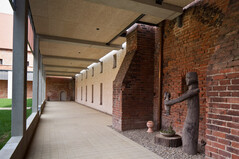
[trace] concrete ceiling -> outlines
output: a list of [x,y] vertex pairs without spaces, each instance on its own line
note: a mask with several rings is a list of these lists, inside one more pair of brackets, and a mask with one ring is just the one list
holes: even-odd
[[[54,67],[45,67],[46,73],[53,75],[67,75],[69,74],[64,72],[71,72],[70,75],[74,74],[73,72],[79,72],[83,69],[71,67],[86,67],[92,63],[92,61],[81,60],[81,58],[97,60],[108,53],[112,50],[121,48],[121,44],[125,42],[125,38],[119,36],[112,41],[112,39],[134,22],[139,21],[155,24],[157,24],[165,19],[173,19],[182,13],[182,8],[194,0],[164,0],[162,5],[155,4],[155,0],[29,0],[34,23],[36,31],[40,38],[40,50],[42,55],[46,57],[43,58],[43,64],[52,65],[57,65]],[[64,57],[71,57],[69,58],[57,58],[57,56]],[[54,71],[58,71],[57,73],[52,72]],[[146,14],[143,17],[142,14]],[[68,68],[61,67],[63,66]]]

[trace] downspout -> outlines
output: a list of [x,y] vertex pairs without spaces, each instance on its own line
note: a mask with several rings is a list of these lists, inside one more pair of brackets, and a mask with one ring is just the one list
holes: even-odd
[[163,93],[163,59],[164,39],[165,24],[165,20],[160,23],[160,47],[159,64],[159,122],[158,129],[162,128],[161,127],[162,115],[163,99],[162,101]]

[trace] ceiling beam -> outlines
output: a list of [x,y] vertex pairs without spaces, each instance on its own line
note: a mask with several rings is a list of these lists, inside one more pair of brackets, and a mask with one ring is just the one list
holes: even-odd
[[157,4],[155,0],[86,0],[88,1],[116,8],[132,11],[136,12],[140,14],[144,14],[149,15],[156,17],[158,17],[164,20],[165,19],[171,20],[175,18],[183,13],[183,9],[182,7],[166,3],[162,3],[162,5],[158,4]]
[[45,70],[46,73],[60,73],[73,74],[79,74],[81,72],[73,72],[75,71],[71,72],[63,71],[49,70]]
[[67,37],[51,36],[49,35],[39,34],[39,37],[41,41],[53,41],[59,43],[68,43],[75,44],[87,47],[101,48],[108,49],[118,50],[122,48],[122,46],[120,45],[112,44],[108,45],[105,43],[93,41],[91,41],[80,39],[67,38]]
[[47,55],[43,55],[43,58],[51,58],[63,60],[74,60],[79,61],[94,62],[99,62],[99,60],[95,59],[80,58],[74,57],[65,57],[61,56]]
[[164,2],[163,1],[161,5],[156,3],[156,0],[131,0],[142,4],[150,5],[148,6],[152,6],[162,9],[166,9],[171,11],[176,12],[182,13],[183,12],[183,8],[182,7],[167,3]]
[[66,72],[67,73],[68,72],[73,73],[77,73],[78,74],[81,70],[82,72],[82,69],[76,70],[61,68],[57,68],[53,67],[55,68],[49,67],[43,69],[47,72],[52,72],[50,71],[55,72]]
[[124,33],[126,32],[126,30],[132,26],[146,15],[144,14],[142,14],[139,16],[133,21],[125,28],[118,34],[107,43],[109,46],[111,43],[112,42]]
[[62,68],[76,69],[87,69],[87,67],[73,66],[68,66],[56,65],[52,65],[44,64],[45,67],[49,67]]
[[64,75],[52,74],[46,74],[46,76],[59,76],[70,77],[74,77],[74,75],[70,76],[72,75]]

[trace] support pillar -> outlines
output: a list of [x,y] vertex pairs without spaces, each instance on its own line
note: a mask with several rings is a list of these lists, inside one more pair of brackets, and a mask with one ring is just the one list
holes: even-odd
[[45,96],[46,90],[46,74],[45,76],[44,65],[43,68],[43,89],[42,102],[44,102],[45,98],[46,94]]
[[127,34],[127,47],[126,54],[124,60],[121,65],[118,73],[113,83],[113,126],[114,128],[122,131],[127,130],[141,128],[146,128],[146,124],[148,120],[153,120],[154,81],[154,71],[155,31],[155,27],[141,24],[133,26]]
[[22,0],[16,2],[16,11],[14,11],[14,16],[13,37],[13,75],[12,108],[12,114],[11,135],[14,136],[23,136],[26,130],[26,95],[27,91],[26,87],[27,79],[27,33],[28,21],[27,17],[28,13],[28,0]]
[[45,89],[45,75],[44,71],[45,73],[43,64],[42,62],[42,94],[41,98],[42,96],[41,100],[42,104],[43,102],[45,98],[44,99]]
[[38,103],[39,87],[39,72],[38,74],[39,70],[39,40],[37,36],[38,35],[35,35],[34,44],[34,58],[33,75],[33,90],[32,107],[32,112],[37,112],[38,110]]
[[38,99],[38,103],[41,107],[42,97],[42,63],[41,65],[42,61],[42,56],[43,55],[39,54],[39,70],[38,74],[39,72],[38,80],[39,78],[38,84],[39,82],[39,88]]

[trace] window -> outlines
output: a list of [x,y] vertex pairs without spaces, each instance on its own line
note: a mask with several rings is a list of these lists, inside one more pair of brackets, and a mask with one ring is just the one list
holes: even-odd
[[83,74],[81,74],[81,82],[83,79]]
[[87,85],[86,87],[86,99],[85,97],[87,103]]
[[100,105],[102,105],[103,91],[103,83],[100,83]]
[[83,98],[83,87],[81,87],[81,102]]
[[92,104],[94,101],[94,85],[92,85]]
[[103,62],[100,62],[100,73],[103,73]]
[[0,65],[3,65],[3,59],[0,59]]
[[88,71],[86,71],[86,80],[88,76]]
[[113,68],[116,68],[117,66],[117,54],[114,54],[113,57]]
[[94,67],[92,67],[92,78],[94,75]]
[[29,61],[27,61],[27,66],[29,66]]

